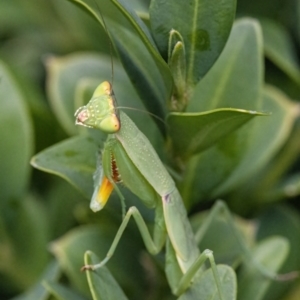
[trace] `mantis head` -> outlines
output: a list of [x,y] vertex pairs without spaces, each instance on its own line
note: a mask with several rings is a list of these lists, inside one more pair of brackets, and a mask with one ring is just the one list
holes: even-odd
[[91,99],[87,105],[81,107],[77,110],[75,114],[76,120],[76,125],[80,125],[91,128],[99,129],[105,132],[110,133],[114,133],[120,130],[120,126],[121,126],[119,117],[118,112],[116,108],[116,102],[113,91],[111,85],[107,80],[98,86],[95,91]]

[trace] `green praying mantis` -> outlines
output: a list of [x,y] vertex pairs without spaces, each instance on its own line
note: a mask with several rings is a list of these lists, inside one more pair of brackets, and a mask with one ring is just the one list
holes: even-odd
[[[236,299],[236,278],[233,270],[230,266],[216,265],[212,250],[205,250],[200,253],[180,194],[174,182],[147,138],[124,112],[118,110],[111,84],[106,81],[98,86],[88,104],[79,108],[75,113],[76,124],[104,131],[109,134],[106,142],[94,177],[95,187],[90,206],[94,212],[103,209],[108,200],[114,188],[123,202],[124,199],[117,185],[121,183],[139,198],[147,207],[155,209],[155,222],[152,237],[142,216],[136,207],[130,207],[125,215],[106,257],[99,264],[83,266],[82,270],[95,270],[104,266],[112,256],[131,217],[135,220],[147,250],[154,255],[160,252],[166,243],[166,274],[173,293],[178,296],[192,289],[196,296],[205,268],[204,264],[207,259],[211,266],[215,287],[211,296],[221,300]],[[219,200],[212,209],[207,221],[197,233],[198,237],[203,235],[218,214],[223,213],[231,230],[237,241],[246,262],[256,268],[264,277],[276,280],[288,280],[295,277],[293,273],[281,275],[271,272],[253,258],[252,254],[245,244],[241,235],[236,228],[232,217],[226,205]],[[228,283],[233,290],[228,293]],[[226,296],[223,289],[227,289]]]
[[103,150],[101,163],[95,177],[95,189],[91,202],[91,210],[100,211],[105,205],[114,187],[121,197],[122,196],[117,186],[120,182],[140,198],[147,207],[155,208],[155,221],[154,234],[152,238],[142,217],[136,207],[131,207],[127,212],[105,259],[100,264],[84,266],[83,270],[94,270],[104,265],[113,254],[125,228],[133,215],[148,251],[154,255],[161,251],[167,238],[167,256],[166,263],[177,264],[176,269],[180,269],[181,279],[177,274],[174,279],[174,266],[166,266],[166,271],[170,270],[168,277],[173,293],[179,295],[189,288],[194,279],[203,271],[203,264],[208,258],[210,262],[220,300],[225,300],[222,290],[221,280],[214,259],[212,251],[206,250],[200,254],[180,195],[172,178],[169,174],[149,141],[126,114],[117,110],[115,97],[110,83],[106,81],[100,84],[96,89],[89,103],[85,106],[79,108],[75,114],[76,118],[76,124],[101,130],[109,134]]

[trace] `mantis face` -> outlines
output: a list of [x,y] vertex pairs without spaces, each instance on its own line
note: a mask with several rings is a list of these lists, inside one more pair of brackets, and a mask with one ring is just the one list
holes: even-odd
[[112,89],[111,85],[107,80],[98,86],[95,91],[91,99],[87,105],[81,107],[77,110],[75,114],[76,120],[76,125],[80,125],[91,128],[99,129],[105,132],[110,133],[114,133],[119,131],[121,126],[119,117],[118,112],[116,108],[116,103],[114,95]]

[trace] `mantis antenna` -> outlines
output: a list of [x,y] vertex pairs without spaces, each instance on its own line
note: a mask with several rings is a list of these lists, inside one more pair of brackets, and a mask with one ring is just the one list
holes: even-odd
[[102,20],[104,29],[106,33],[109,44],[110,51],[111,67],[111,72],[112,70],[111,77],[111,84],[113,87],[114,71],[114,66],[112,52],[113,54],[113,47],[112,43],[111,38],[108,31],[105,20],[102,13],[100,8],[96,0],[94,0],[94,2],[96,5],[98,9],[101,19]]
[[117,107],[118,109],[129,110],[138,111],[150,115],[155,118],[161,122],[165,125],[167,126],[166,122],[163,119],[156,115],[146,110],[135,108],[123,106],[119,106]]
[[[101,10],[96,0],[94,0],[94,2],[98,9],[101,19],[102,20],[104,29],[107,35],[107,37],[109,44],[110,51],[111,67],[111,72],[112,70],[111,77],[111,86],[113,87],[114,74],[114,70],[113,55],[112,56],[113,51],[113,47],[111,38],[108,31],[106,23]],[[150,115],[155,118],[161,122],[166,126],[166,122],[161,118],[154,114],[148,111],[136,108],[132,108],[128,107],[117,106],[116,109],[122,109],[133,110],[149,114]]]

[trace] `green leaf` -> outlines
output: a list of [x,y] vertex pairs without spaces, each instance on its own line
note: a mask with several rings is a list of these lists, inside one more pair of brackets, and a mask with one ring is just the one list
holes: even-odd
[[221,55],[210,71],[199,83],[196,87],[193,97],[187,110],[191,112],[197,112],[220,108],[229,108],[231,107],[243,109],[260,111],[265,108],[261,106],[262,102],[261,95],[263,80],[263,50],[262,35],[259,24],[254,20],[245,18],[235,22],[231,33],[225,48]]
[[283,300],[296,300],[300,299],[300,285],[299,283],[297,284],[292,288],[288,294]]
[[105,22],[114,44],[118,52],[125,69],[146,107],[153,113],[159,116],[163,117],[166,111],[166,100],[170,98],[172,86],[172,78],[168,67],[156,49],[150,33],[146,27],[133,10],[131,10],[122,0],[103,0],[99,1],[89,0],[68,0],[80,6],[99,22],[102,26],[102,22],[101,13],[106,17]]
[[170,100],[168,105],[171,111],[184,111],[188,102],[187,96],[186,73],[186,55],[184,43],[183,39],[179,32],[174,30],[171,30],[169,38],[168,64],[172,73],[173,78],[174,82],[174,91],[171,99]]
[[[178,300],[192,300],[196,299],[207,300],[220,300],[218,293],[215,280],[211,268],[202,274],[192,285],[185,293],[178,298]],[[224,297],[224,300],[236,300],[237,289],[236,276],[234,271],[231,267],[224,265],[217,265],[218,272],[220,277],[221,284]]]
[[[92,251],[98,255],[100,259],[94,262],[99,263],[101,259],[104,259],[112,243],[121,221],[111,217],[106,219],[104,210],[100,215],[100,225],[87,225],[76,228],[52,243],[51,249],[55,256],[58,260],[62,268],[67,275],[72,285],[84,295],[89,295],[89,290],[84,273],[79,271],[84,264],[83,257],[85,252],[88,250]],[[141,245],[140,241],[129,226],[124,234],[113,256],[106,265],[120,284],[133,298],[140,299],[145,287],[144,279],[141,275],[143,270],[138,259],[141,249]]]
[[[75,107],[78,108],[87,104],[91,98],[93,94],[93,93],[99,84],[99,80],[94,78],[83,78],[79,80],[77,86],[76,84],[75,97],[74,103],[75,101]],[[84,129],[86,128],[81,128]]]
[[24,98],[19,89],[13,76],[5,64],[0,60],[0,126],[2,129],[0,132],[0,158],[0,169],[2,170],[0,180],[1,199],[2,213],[4,208],[11,199],[16,199],[22,196],[26,189],[28,184],[30,173],[30,167],[28,163],[33,150],[33,130],[30,117],[26,106]]
[[[245,221],[247,220],[232,215],[233,220],[227,220],[227,214],[219,212],[219,214],[212,219],[210,211],[202,212],[192,216],[191,223],[195,233],[196,241],[200,249],[213,249],[214,258],[217,264],[226,264],[234,267],[240,264],[243,254],[243,248],[235,236],[239,234],[247,247],[254,243],[254,237],[256,228],[253,220]],[[238,230],[238,233],[234,233],[231,222],[233,222],[234,227]],[[209,227],[207,225],[209,221]]]
[[[264,93],[264,106],[266,110],[272,112],[272,116],[263,120],[258,119],[254,121],[253,131],[252,132],[253,136],[249,136],[247,151],[244,152],[243,158],[230,176],[215,192],[216,194],[224,192],[235,181],[238,183],[243,177],[248,178],[252,172],[254,173],[268,163],[285,142],[291,132],[294,122],[297,117],[297,112],[295,109],[295,104],[290,102],[286,97],[286,96],[276,89],[272,87],[266,86]],[[263,131],[260,129],[264,127]]]
[[45,211],[38,200],[31,196],[24,197],[15,202],[11,201],[10,205],[6,206],[5,213],[0,219],[0,257],[1,255],[0,265],[1,273],[4,275],[1,279],[1,291],[12,286],[16,289],[21,290],[27,289],[34,283],[40,275],[49,259],[49,255],[46,250],[49,239],[49,233],[47,228]]
[[[286,192],[285,186],[289,185],[288,181],[293,179],[288,177],[286,180],[283,175],[289,170],[297,158],[299,154],[300,141],[298,137],[300,134],[300,126],[299,117],[295,117],[294,114],[299,115],[300,111],[297,103],[291,105],[290,111],[291,115],[291,119],[295,121],[292,129],[288,136],[288,138],[282,146],[279,151],[264,168],[247,181],[247,186],[242,186],[231,195],[231,198],[235,198],[235,206],[239,203],[239,199],[247,199],[247,209],[251,206],[255,209],[254,207],[260,205],[264,202],[269,204],[280,200],[284,197],[288,197],[292,196],[293,191],[289,190],[291,192],[290,196]],[[243,204],[238,206],[239,211],[241,212],[242,207],[246,207],[244,201]],[[282,95],[283,97],[287,96]]]
[[[299,254],[300,242],[299,238],[300,234],[300,216],[293,206],[281,205],[273,205],[262,214],[258,218],[259,227],[257,229],[257,240],[263,241],[264,239],[274,235],[281,236],[287,239],[290,245],[290,251],[288,256],[283,265],[280,269],[280,273],[283,274],[300,270],[300,259]],[[272,282],[267,294],[266,299],[275,299],[277,296],[279,300],[291,287],[296,282],[290,281],[283,284],[278,284],[278,282]]]
[[58,300],[71,300],[69,299],[76,300],[83,300],[87,298],[84,298],[80,295],[74,291],[58,283],[46,280],[46,281],[43,282],[43,285],[49,293],[50,293]]
[[284,24],[291,31],[293,31],[295,38],[299,37],[298,33],[299,19],[299,2],[294,0],[288,0],[284,2],[281,0],[265,1],[255,0],[251,1],[245,0],[238,0],[237,13],[239,15],[248,15],[252,16],[256,18],[267,18],[272,19],[281,24]]
[[266,195],[263,197],[266,197],[266,202],[270,201],[273,202],[289,198],[293,198],[299,195],[300,195],[300,173],[298,172],[296,173],[291,175],[286,178],[282,181],[277,184],[273,189],[269,190],[266,191]]
[[90,198],[93,191],[93,174],[96,168],[96,162],[97,154],[99,151],[99,146],[91,137],[83,136],[77,136],[64,141],[46,149],[33,157],[31,161],[32,166],[40,170],[57,175],[63,178],[73,185],[87,197]]
[[[288,241],[284,238],[280,237],[271,237],[273,238],[266,239],[262,242],[255,248],[253,253],[254,257],[259,263],[264,265],[266,269],[272,272],[277,273],[287,256],[289,251],[289,245]],[[271,279],[269,279],[258,274],[254,266],[246,266],[242,271],[242,273],[238,283],[239,288],[238,295],[238,299],[245,300],[252,300],[254,299],[259,300],[263,299],[271,283]]]
[[[58,26],[58,20],[64,25],[59,27],[61,38],[57,37],[54,41],[56,47],[59,46],[63,47],[64,50],[69,50],[69,51],[59,51],[62,53],[70,52],[70,47],[71,47],[71,51],[77,51],[82,49],[86,50],[86,49],[95,51],[98,53],[110,53],[110,46],[107,42],[107,33],[103,30],[99,29],[99,25],[92,19],[86,14],[80,10],[78,8],[68,1],[53,1],[51,3],[55,11],[56,22],[56,26]],[[69,44],[71,40],[72,45],[67,45]],[[60,31],[64,30],[64,32]]]
[[[191,197],[192,202],[222,195],[240,184],[270,160],[286,139],[290,131],[295,117],[294,108],[282,95],[273,89],[268,89],[263,97],[261,97],[262,79],[262,51],[261,34],[257,23],[247,19],[238,21],[234,26],[231,36],[221,56],[212,69],[200,83],[195,93],[201,101],[191,103],[191,111],[220,107],[238,107],[253,110],[263,110],[272,112],[272,117],[256,119],[246,126],[230,135],[214,146],[191,160],[188,166],[182,187],[184,200]],[[247,80],[240,80],[240,78],[247,78]],[[246,59],[248,64],[243,64]]]
[[84,263],[83,258],[84,253],[88,249],[99,252],[99,248],[104,254],[103,243],[105,247],[106,242],[101,235],[102,228],[101,230],[98,226],[92,225],[87,226],[74,229],[53,242],[50,249],[58,261],[62,269],[67,276],[72,286],[76,287],[79,292],[85,296],[89,296],[89,289],[86,281],[85,276],[80,270]]
[[79,207],[84,206],[87,210],[89,209],[87,199],[82,196],[76,189],[67,182],[60,178],[56,177],[51,179],[51,184],[46,187],[48,187],[45,193],[42,197],[46,205],[47,215],[48,224],[50,224],[49,228],[51,240],[60,236],[69,230],[73,227],[75,222],[78,222],[78,215]]
[[296,50],[293,44],[291,37],[286,29],[278,23],[267,19],[264,19],[260,21],[262,27],[264,40],[264,47],[265,55],[275,64],[282,70],[296,83],[300,86],[300,69],[298,60]]
[[297,112],[294,104],[288,101],[284,95],[274,88],[267,87],[264,94],[264,108],[272,113],[271,117],[255,119],[245,127],[235,132],[222,140],[216,145],[192,159],[189,163],[188,170],[183,185],[183,198],[192,197],[193,201],[201,199],[214,198],[219,197],[245,182],[250,177],[266,165],[283,145],[291,131],[294,121],[297,116]]
[[[258,23],[250,19],[241,19],[235,23],[227,44],[224,50],[218,60],[210,71],[196,87],[193,98],[188,107],[188,111],[193,112],[199,112],[219,108],[233,107],[243,109],[258,111],[262,109],[262,99],[261,94],[263,79],[263,68],[262,37]],[[214,147],[207,150],[199,156],[192,158],[188,165],[182,185],[183,199],[194,202],[199,200],[208,198],[210,193],[224,180],[226,180],[232,168],[234,168],[245,152],[245,148],[249,147],[250,143],[247,139],[252,136],[255,125],[254,121],[264,121],[268,118],[264,118],[259,120],[255,120],[240,130],[235,132],[220,142]]]
[[[86,271],[88,281],[92,296],[94,300],[113,300],[117,299],[124,300],[128,299],[114,278],[105,266],[100,268],[95,271]],[[98,257],[93,253],[89,251],[85,253],[85,264],[95,264],[99,262]]]
[[265,114],[254,111],[248,111],[240,109],[215,109],[217,110],[208,111],[201,113],[170,113],[167,120],[169,127],[169,131],[174,147],[175,152],[185,157],[188,157],[204,150],[210,147],[216,143],[221,139],[242,126],[256,116],[264,116]]
[[222,51],[228,38],[235,15],[236,4],[236,0],[216,1],[205,0],[201,1],[174,1],[152,0],[150,8],[150,18],[153,35],[161,53],[167,59],[169,33],[173,29],[179,32],[183,37],[186,49],[187,67],[187,80],[190,85],[195,85],[206,73],[211,67]]
[[52,261],[47,267],[36,284],[32,286],[29,290],[22,294],[10,300],[46,300],[49,298],[49,294],[47,290],[42,286],[41,282],[44,280],[57,280],[60,275],[60,269],[57,263],[58,262]]

